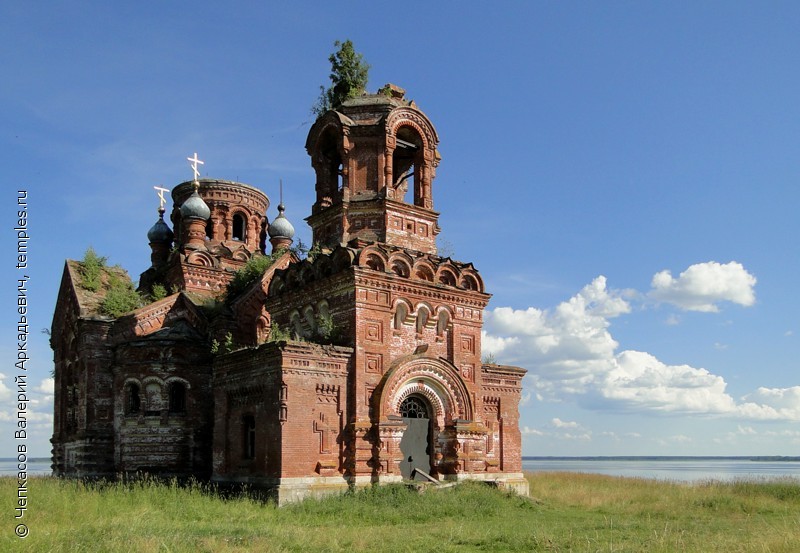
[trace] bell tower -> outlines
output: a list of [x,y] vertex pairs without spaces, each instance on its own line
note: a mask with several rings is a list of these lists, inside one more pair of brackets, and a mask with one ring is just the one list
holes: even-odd
[[379,242],[432,254],[436,253],[435,237],[439,232],[437,212],[433,210],[432,185],[439,159],[437,148],[438,137],[432,124],[415,103],[404,99],[405,90],[389,83],[377,94],[352,98],[320,117],[311,128],[306,144],[316,176],[316,200],[307,221],[313,230],[313,242],[329,248],[347,244],[352,241]]

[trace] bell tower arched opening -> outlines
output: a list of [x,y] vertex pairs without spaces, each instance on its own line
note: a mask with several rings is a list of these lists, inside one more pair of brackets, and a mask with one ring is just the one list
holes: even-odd
[[339,149],[339,139],[333,127],[328,127],[320,138],[317,155],[314,161],[317,177],[316,191],[317,195],[317,208],[324,209],[331,206],[340,195],[343,188],[343,164]]
[[422,139],[413,127],[407,126],[402,126],[398,129],[395,141],[396,145],[392,158],[392,173],[394,181],[392,185],[395,191],[395,198],[406,203],[416,205],[422,205],[422,193],[420,185],[420,178],[424,160]]

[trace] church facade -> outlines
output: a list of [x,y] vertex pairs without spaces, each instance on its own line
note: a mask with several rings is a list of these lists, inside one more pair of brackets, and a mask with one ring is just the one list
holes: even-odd
[[[123,473],[146,472],[207,480],[224,485],[246,485],[268,491],[281,503],[377,482],[480,479],[528,493],[521,469],[521,438],[518,421],[523,369],[481,362],[482,315],[490,297],[474,265],[437,255],[438,214],[433,208],[433,182],[439,161],[437,132],[424,113],[397,87],[389,84],[381,93],[354,98],[321,116],[311,128],[306,144],[316,176],[316,197],[308,221],[316,248],[304,259],[290,249],[294,232],[280,204],[278,216],[268,222],[269,199],[262,191],[242,183],[198,177],[195,154],[195,179],[172,189],[171,228],[164,220],[165,208],[148,234],[152,264],[140,277],[139,290],[156,301],[116,317],[102,310],[113,281],[128,277],[112,267],[103,270],[99,286],[85,287],[85,268],[80,261],[66,261],[52,328],[55,370],[54,474],[77,477],[112,477]],[[250,281],[235,283],[260,259],[260,269]]]

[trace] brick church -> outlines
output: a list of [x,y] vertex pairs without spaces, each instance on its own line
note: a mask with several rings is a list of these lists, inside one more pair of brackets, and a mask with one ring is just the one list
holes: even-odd
[[[277,217],[268,222],[269,199],[261,190],[242,183],[198,177],[196,153],[194,159],[195,179],[176,186],[171,193],[173,207],[167,225],[163,200],[158,219],[148,233],[152,265],[140,275],[139,290],[151,303],[116,317],[102,310],[112,282],[129,278],[118,268],[102,268],[99,285],[88,287],[83,262],[66,261],[52,326],[55,365],[54,474],[77,477],[107,477],[136,472],[195,478],[225,485],[246,485],[266,491],[280,503],[368,484],[417,480],[485,479],[527,494],[522,471],[518,406],[524,369],[481,362],[482,313],[490,298],[474,265],[437,255],[438,212],[434,211],[433,184],[439,160],[437,132],[424,113],[393,84],[378,94],[360,96],[321,116],[311,128],[305,145],[316,175],[316,198],[308,218],[315,246],[305,259],[292,248],[294,229],[279,204]],[[266,269],[239,288],[229,285],[259,258]]]

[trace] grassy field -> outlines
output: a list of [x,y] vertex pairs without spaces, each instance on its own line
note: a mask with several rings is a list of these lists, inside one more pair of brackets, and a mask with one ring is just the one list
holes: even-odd
[[800,552],[800,480],[696,484],[692,485],[569,473],[541,473],[529,476],[532,499],[522,498],[475,483],[420,494],[400,486],[379,487],[319,501],[309,501],[280,509],[245,498],[221,499],[198,486],[185,488],[151,482],[95,486],[48,478],[29,480],[29,508],[24,519],[31,532],[24,541],[14,536],[13,504],[16,500],[16,480],[0,478],[0,496],[7,507],[5,530],[0,538],[0,551],[69,552],[140,551],[184,552],[273,551],[387,551],[395,552],[506,551],[591,552]]

